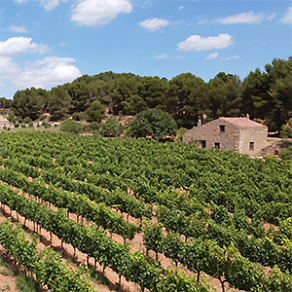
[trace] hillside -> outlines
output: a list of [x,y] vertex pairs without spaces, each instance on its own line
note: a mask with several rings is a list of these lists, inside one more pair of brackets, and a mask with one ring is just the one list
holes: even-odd
[[[19,212],[15,219],[26,217],[25,224],[33,221],[32,227],[38,234],[47,235],[47,243],[59,248],[63,246],[71,256],[77,256],[83,262],[96,266],[113,283],[120,282],[125,291],[137,291],[139,285],[142,291],[166,291],[172,284],[177,286],[178,291],[212,291],[211,286],[218,291],[227,291],[228,287],[245,291],[256,289],[263,291],[291,291],[291,213],[290,197],[292,192],[291,161],[278,161],[272,158],[254,159],[231,152],[209,151],[190,146],[172,143],[162,143],[141,139],[104,139],[94,136],[81,136],[43,132],[20,132],[16,133],[2,133],[0,141],[2,161],[0,202]],[[182,271],[173,273],[167,267],[176,270],[176,266]],[[22,198],[21,193],[29,194]],[[6,212],[11,213],[6,206]]]

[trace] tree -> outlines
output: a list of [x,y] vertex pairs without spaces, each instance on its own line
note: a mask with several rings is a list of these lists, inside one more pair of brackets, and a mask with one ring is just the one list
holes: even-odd
[[52,88],[52,89],[49,94],[48,106],[48,110],[50,114],[56,115],[61,117],[63,115],[70,109],[71,103],[71,98],[64,86],[57,86],[59,87]]
[[105,118],[105,109],[101,103],[97,101],[94,101],[91,105],[87,110],[86,112],[88,116],[88,122],[101,122],[101,120]]
[[168,88],[168,82],[166,78],[164,78],[160,79],[160,78],[156,76],[154,77],[141,77],[139,80],[137,87],[138,94],[147,104],[149,108],[154,108],[156,107],[161,109],[165,109],[165,98]]
[[167,97],[165,102],[168,112],[173,114],[176,121],[179,126],[190,128],[195,125],[199,118],[202,118],[205,102],[207,98],[207,84],[200,78],[190,73],[183,73],[173,78],[169,83],[169,89]]
[[114,117],[110,117],[106,122],[102,124],[101,128],[100,133],[103,137],[116,137],[120,134],[121,130],[121,126],[122,126]]
[[255,117],[265,120],[265,124],[268,126],[270,131],[280,130],[283,124],[287,123],[292,113],[291,109],[292,99],[292,87],[291,83],[292,59],[290,56],[287,61],[274,58],[271,64],[266,64],[263,74],[258,68],[255,72],[251,72],[248,77],[246,77],[243,83],[243,109],[247,111],[252,119]]
[[176,136],[176,123],[174,119],[168,114],[159,109],[148,109],[141,112],[137,114],[135,118],[131,123],[129,127],[129,134],[134,137],[145,137],[150,136],[155,139],[162,139],[168,136]]
[[46,90],[42,89],[38,89],[31,87],[33,88],[23,90],[21,91],[17,91],[14,96],[13,101],[12,108],[15,113],[17,116],[22,118],[29,117],[33,120],[37,119],[42,112],[42,111],[46,110],[47,107],[48,93]]
[[82,82],[74,81],[74,82],[70,84],[68,88],[68,92],[70,96],[72,99],[72,104],[74,108],[74,111],[83,111],[87,109],[89,105],[89,95],[87,87],[85,83],[86,82]]
[[209,81],[209,85],[208,96],[206,104],[207,114],[211,119],[216,119],[221,116],[237,116],[240,114],[241,100],[241,90],[240,85],[241,83],[239,79],[236,75],[228,74],[221,72],[217,74],[217,76]]

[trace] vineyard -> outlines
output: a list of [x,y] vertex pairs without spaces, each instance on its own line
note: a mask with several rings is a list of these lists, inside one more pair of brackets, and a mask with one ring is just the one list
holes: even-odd
[[32,240],[28,242],[21,225],[5,221],[0,224],[0,243],[8,254],[44,287],[53,292],[73,291],[86,292],[96,291],[82,275],[81,270],[74,271],[63,264],[58,254],[49,247],[41,251],[35,249],[44,231],[49,233],[51,243],[53,236],[58,236],[62,245],[71,245],[74,251],[73,258],[78,250],[87,256],[85,262],[95,269],[100,265],[103,275],[108,269],[118,276],[118,287],[127,287],[127,283],[134,283],[136,290],[162,292],[186,291],[195,292],[222,291],[253,291],[292,292],[292,161],[280,161],[275,158],[255,159],[236,153],[202,149],[178,143],[160,143],[156,141],[141,139],[106,139],[95,136],[82,136],[44,132],[0,133],[0,154],[3,162],[0,171],[0,200],[2,212],[14,213],[24,219],[22,223],[31,222],[35,233]]

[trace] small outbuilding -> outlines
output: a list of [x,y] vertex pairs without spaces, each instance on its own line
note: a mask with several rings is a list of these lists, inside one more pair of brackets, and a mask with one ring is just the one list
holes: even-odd
[[267,145],[268,127],[259,123],[252,121],[248,117],[236,118],[222,117],[210,122],[196,127],[185,132],[182,141],[184,143],[193,143],[197,145],[201,148],[216,148],[224,150],[233,150],[240,153],[255,156]]
[[5,127],[10,127],[11,125],[11,124],[7,119],[2,116],[0,118],[0,128],[3,129]]

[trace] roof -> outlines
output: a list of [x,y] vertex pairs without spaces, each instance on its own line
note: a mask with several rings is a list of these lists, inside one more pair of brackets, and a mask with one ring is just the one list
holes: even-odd
[[0,117],[0,123],[10,123],[9,120],[3,117]]
[[259,123],[251,120],[245,117],[229,118],[231,117],[222,117],[218,119],[221,120],[223,120],[227,122],[231,123],[235,125],[243,128],[246,127],[266,127],[266,126]]

